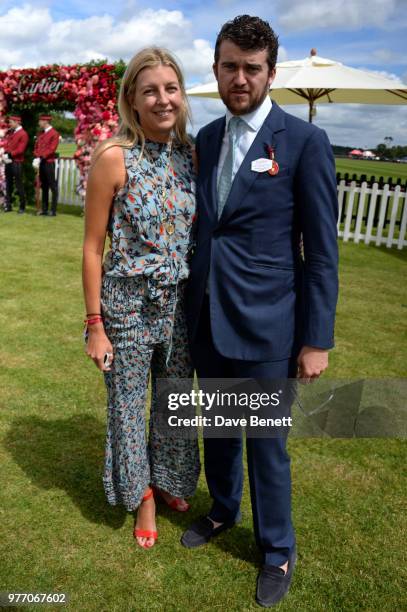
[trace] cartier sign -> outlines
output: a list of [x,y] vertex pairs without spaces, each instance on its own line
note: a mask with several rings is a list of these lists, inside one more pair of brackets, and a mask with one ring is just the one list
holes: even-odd
[[64,85],[64,81],[57,81],[50,77],[41,79],[40,81],[34,81],[23,76],[19,81],[17,90],[19,95],[36,94],[36,93],[43,94],[55,94],[60,92]]

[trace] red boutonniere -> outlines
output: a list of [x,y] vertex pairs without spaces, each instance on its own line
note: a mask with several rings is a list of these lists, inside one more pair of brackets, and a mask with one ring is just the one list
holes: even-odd
[[272,165],[268,172],[271,176],[277,175],[279,171],[279,166],[276,160],[275,159],[275,148],[272,146],[267,146],[267,151],[269,155],[270,160],[272,160]]

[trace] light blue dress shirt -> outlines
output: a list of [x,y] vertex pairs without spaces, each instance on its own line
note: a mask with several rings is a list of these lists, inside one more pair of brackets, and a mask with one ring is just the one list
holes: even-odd
[[[242,120],[238,125],[236,137],[236,147],[232,175],[232,180],[239,169],[258,132],[263,124],[272,107],[272,103],[268,94],[262,104],[254,112],[239,116]],[[217,181],[219,181],[219,176],[229,149],[229,143],[228,124],[233,115],[227,108],[226,117],[225,132],[223,138],[219,158]]]

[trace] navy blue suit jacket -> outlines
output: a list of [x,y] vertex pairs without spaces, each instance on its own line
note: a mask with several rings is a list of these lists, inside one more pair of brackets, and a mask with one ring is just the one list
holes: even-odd
[[[236,175],[220,219],[217,212],[217,174],[219,154],[225,127],[225,117],[216,120],[199,131],[196,144],[199,167],[197,186],[198,221],[196,247],[192,261],[187,302],[187,317],[190,339],[193,343],[209,274],[211,329],[216,350],[227,358],[255,361],[270,361],[284,359],[296,354],[303,345],[327,349],[334,345],[334,321],[338,290],[337,269],[337,193],[334,159],[329,141],[324,131],[285,112],[275,102]],[[268,146],[274,146],[279,172],[276,176],[251,170],[251,161],[269,156]],[[304,260],[300,253],[301,234],[303,238]]]

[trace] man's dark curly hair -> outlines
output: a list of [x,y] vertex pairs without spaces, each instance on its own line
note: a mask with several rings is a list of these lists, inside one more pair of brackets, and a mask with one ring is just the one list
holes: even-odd
[[278,37],[274,32],[268,22],[256,17],[246,15],[242,15],[236,17],[232,20],[225,23],[218,35],[216,40],[214,57],[216,64],[219,60],[219,54],[221,42],[225,40],[229,40],[243,50],[248,50],[259,51],[264,49],[268,49],[268,63],[270,70],[274,69],[277,61],[278,47]]

